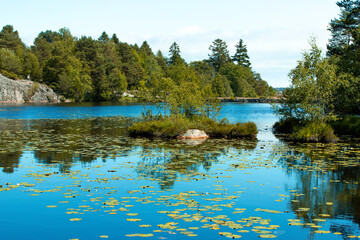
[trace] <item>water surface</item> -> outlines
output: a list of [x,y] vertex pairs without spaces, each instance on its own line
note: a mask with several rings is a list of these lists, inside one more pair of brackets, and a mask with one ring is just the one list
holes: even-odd
[[276,120],[269,104],[248,104],[226,103],[219,118],[227,117],[230,122],[254,121],[260,130],[257,141],[209,139],[201,144],[176,140],[169,141],[136,139],[127,137],[125,128],[131,123],[133,117],[139,116],[143,107],[139,105],[11,105],[0,105],[0,186],[0,227],[3,239],[138,239],[144,237],[152,239],[217,239],[236,238],[249,239],[266,238],[289,239],[345,239],[360,236],[359,144],[343,142],[336,144],[287,144],[271,135],[270,127]]

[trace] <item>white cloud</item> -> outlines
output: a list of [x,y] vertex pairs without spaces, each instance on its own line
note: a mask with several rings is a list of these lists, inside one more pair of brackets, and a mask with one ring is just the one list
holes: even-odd
[[188,26],[179,30],[178,31],[176,35],[180,37],[192,35],[194,35],[204,32],[202,28],[198,26],[194,26],[196,25],[192,26]]

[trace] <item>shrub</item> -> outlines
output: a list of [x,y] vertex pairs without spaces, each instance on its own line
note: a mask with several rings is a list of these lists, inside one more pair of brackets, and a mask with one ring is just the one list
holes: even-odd
[[283,119],[279,121],[274,124],[273,129],[274,133],[278,133],[289,134],[295,132],[299,129],[305,126],[305,124],[301,123],[300,120],[297,119],[292,117],[288,117],[290,118]]
[[360,117],[352,116],[347,116],[340,120],[332,122],[331,125],[335,131],[336,134],[349,135],[356,137],[360,137]]
[[38,89],[39,89],[40,85],[40,84],[36,82],[34,83],[33,83],[27,91],[24,96],[24,100],[25,102],[29,102],[31,99],[35,94]]
[[18,77],[15,73],[6,71],[7,70],[1,70],[1,74],[8,78],[15,80],[19,78]]
[[338,139],[334,133],[334,131],[331,126],[325,123],[313,122],[301,128],[290,135],[291,139],[296,141],[305,142],[336,142]]

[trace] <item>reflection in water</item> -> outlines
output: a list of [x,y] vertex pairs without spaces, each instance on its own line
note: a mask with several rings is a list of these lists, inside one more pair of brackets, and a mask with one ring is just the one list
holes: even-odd
[[19,165],[19,160],[21,156],[22,153],[20,152],[16,152],[12,153],[0,153],[0,168],[2,168],[2,171],[6,173],[13,173],[15,168],[17,168]]
[[218,162],[219,157],[227,154],[230,148],[237,148],[239,151],[243,149],[253,149],[257,146],[257,141],[244,141],[208,140],[201,145],[195,146],[187,145],[187,143],[180,140],[181,141],[165,142],[154,142],[150,145],[143,146],[140,156],[142,160],[138,165],[136,170],[138,174],[148,178],[158,179],[162,189],[171,189],[179,174],[188,178],[201,178],[199,171],[201,168],[208,172],[212,166]]
[[357,156],[359,150],[359,146],[354,146],[344,143],[339,144],[323,145],[308,144],[293,146],[291,148],[296,150],[290,150],[280,158],[280,163],[285,166],[289,174],[296,178],[296,188],[290,190],[291,200],[291,208],[294,212],[310,229],[315,230],[311,224],[318,224],[318,219],[325,219],[329,217],[340,220],[331,222],[330,231],[342,233],[345,236],[356,234],[358,230],[347,222],[342,220],[349,220],[360,225],[360,193],[359,180],[360,160]]
[[82,162],[89,163],[100,157],[106,159],[110,157],[121,156],[125,155],[131,150],[133,143],[124,137],[126,133],[125,129],[129,124],[131,120],[127,118],[116,117],[118,118],[96,118],[69,120],[11,120],[0,120],[0,130],[2,133],[0,140],[1,153],[4,157],[1,157],[0,166],[4,167],[3,171],[11,172],[18,166],[22,151],[34,150],[36,159],[39,163],[48,164],[59,164],[59,171],[64,172],[70,169],[73,162]]
[[[257,187],[255,178],[245,182],[245,177],[239,171],[252,169],[246,173],[253,174],[260,172],[273,174],[273,168],[284,168],[289,181],[288,185],[289,205],[284,209],[279,208],[280,212],[289,210],[295,214],[312,238],[316,238],[317,226],[324,226],[324,229],[341,233],[345,236],[359,235],[360,216],[359,161],[359,144],[352,145],[348,143],[330,144],[304,144],[294,145],[276,142],[273,150],[268,142],[209,139],[199,145],[189,144],[180,140],[165,141],[128,138],[125,130],[132,120],[125,118],[90,118],[78,120],[0,120],[0,167],[4,173],[14,173],[20,167],[24,151],[30,153],[30,164],[39,163],[52,168],[56,167],[63,176],[72,178],[72,167],[80,165],[91,166],[96,161],[108,162],[101,174],[107,176],[98,178],[98,172],[94,173],[95,178],[86,177],[86,183],[92,185],[84,191],[88,194],[95,194],[99,184],[111,182],[105,179],[125,180],[123,176],[115,176],[115,170],[111,170],[109,166],[119,167],[117,171],[122,173],[122,167],[128,167],[139,179],[131,175],[130,179],[156,181],[161,190],[172,190],[176,181],[181,181],[201,187],[209,182],[199,184],[197,181],[212,179],[211,183],[218,183],[224,181],[224,187],[234,190],[240,186],[242,190],[249,191],[247,183]],[[230,206],[224,203],[222,207],[231,209],[233,204],[241,210],[249,197],[242,201],[240,195],[236,196],[236,201],[217,184],[213,193],[209,187],[209,202],[215,204],[216,211],[220,205],[219,200],[231,201]],[[226,183],[225,178],[217,179],[227,170],[232,170],[227,173],[237,179],[241,184]],[[186,193],[190,204],[194,197],[198,197],[197,202],[201,202],[206,194]],[[32,183],[17,183],[22,187],[33,188]],[[249,217],[260,213],[252,212],[249,204],[248,215],[241,218]],[[28,176],[39,178],[42,173],[30,172]],[[100,197],[110,196],[110,192],[106,187],[106,194]],[[115,160],[116,164],[111,165],[109,160]],[[273,179],[265,180],[271,184]],[[215,165],[222,166],[219,170]],[[82,186],[76,182],[76,186]]]

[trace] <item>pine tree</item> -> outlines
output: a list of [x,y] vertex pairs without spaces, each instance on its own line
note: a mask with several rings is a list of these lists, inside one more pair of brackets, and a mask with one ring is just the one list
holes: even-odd
[[175,42],[170,46],[169,53],[169,63],[170,65],[174,65],[184,63],[184,61],[181,57],[180,53],[180,49],[179,45]]
[[211,52],[213,53],[209,54],[209,63],[212,65],[216,72],[218,72],[222,66],[226,63],[230,61],[229,53],[227,49],[227,45],[226,42],[220,39],[217,39],[213,41],[212,45],[210,45],[209,50],[213,51]]
[[236,47],[236,52],[234,56],[232,57],[232,61],[237,63],[237,65],[241,65],[246,67],[250,67],[251,65],[247,51],[246,45],[244,43],[242,39],[240,39],[238,43],[237,43],[235,47]]

